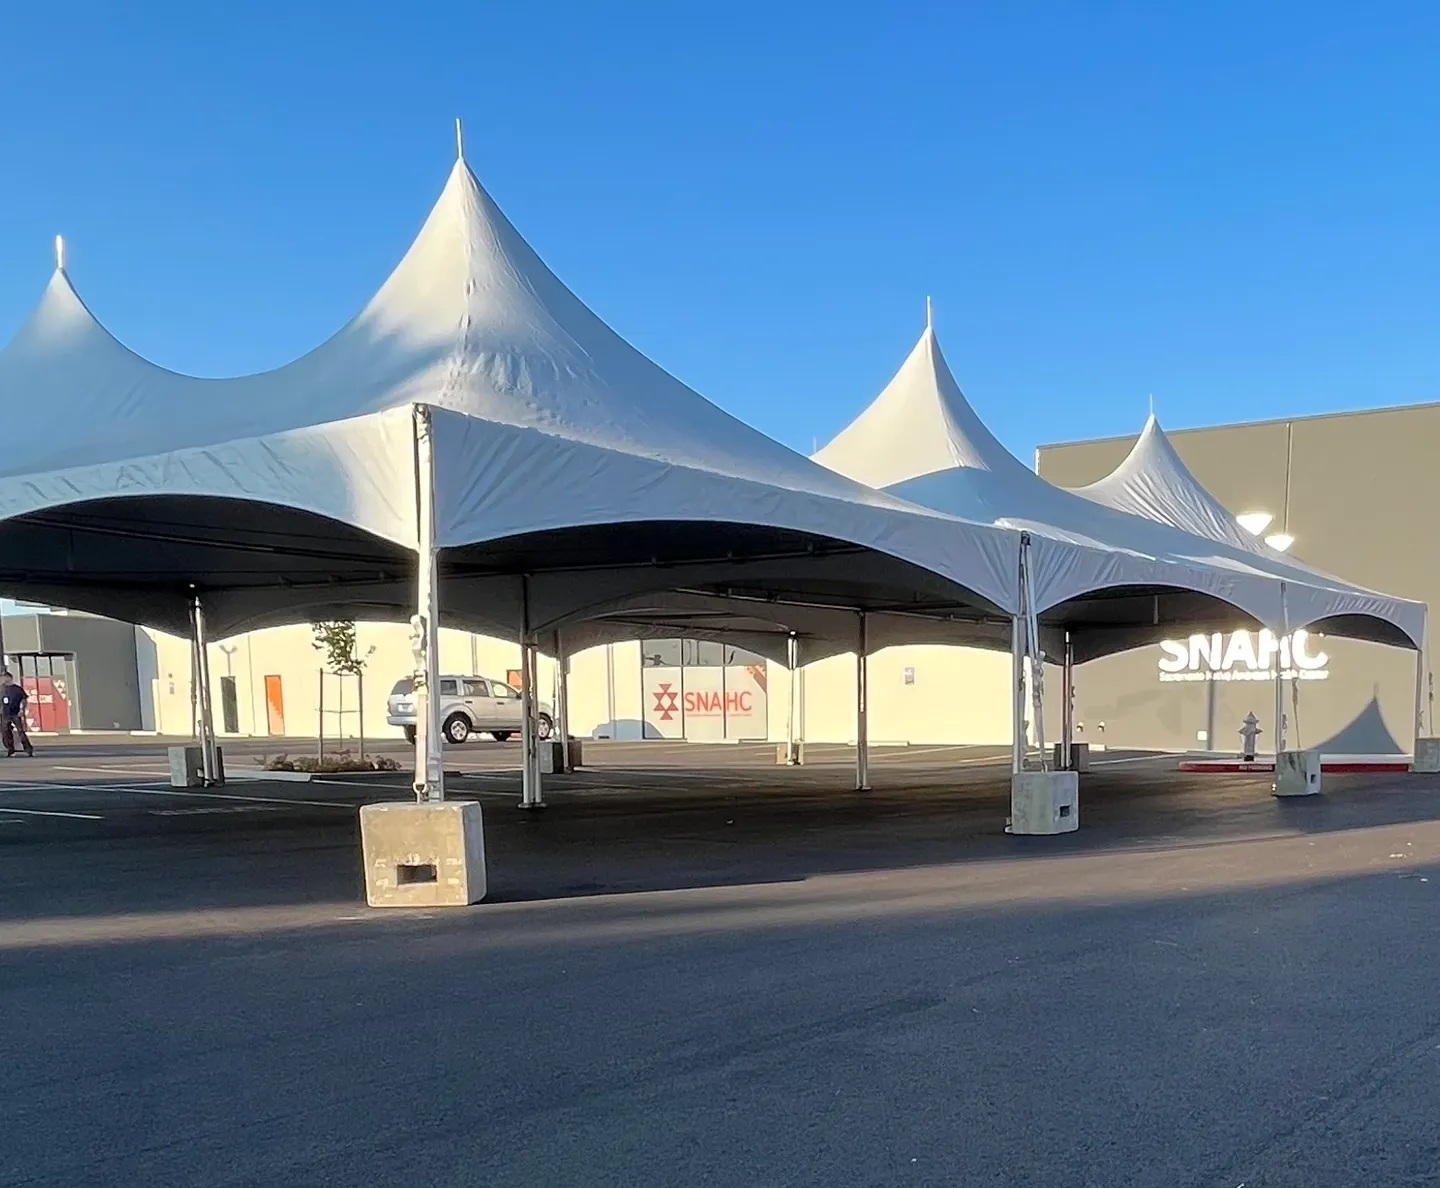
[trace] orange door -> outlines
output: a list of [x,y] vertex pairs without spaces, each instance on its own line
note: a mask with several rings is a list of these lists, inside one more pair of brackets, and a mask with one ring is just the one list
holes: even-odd
[[282,680],[280,675],[268,675],[264,678],[267,713],[267,730],[269,735],[284,735],[285,731]]

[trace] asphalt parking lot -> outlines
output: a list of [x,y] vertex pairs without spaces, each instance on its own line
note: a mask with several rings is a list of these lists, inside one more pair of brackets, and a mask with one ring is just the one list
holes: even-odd
[[518,813],[514,745],[478,743],[452,751],[453,791],[484,803],[493,902],[463,912],[370,913],[360,897],[355,806],[405,794],[405,776],[286,784],[238,779],[215,791],[170,790],[153,742],[46,742],[36,760],[0,760],[0,998],[7,1035],[0,1093],[0,1184],[67,1184],[736,1185],[1407,1185],[1431,1182],[1440,1160],[1440,929],[1440,784],[1419,776],[1328,776],[1322,798],[1280,803],[1261,776],[1180,775],[1171,758],[1110,752],[1083,784],[1080,834],[1048,839],[1005,836],[1004,755],[996,750],[919,747],[875,752],[872,793],[854,793],[845,748],[813,748],[805,769],[774,768],[772,748],[602,743],[583,772],[549,781],[545,814]]

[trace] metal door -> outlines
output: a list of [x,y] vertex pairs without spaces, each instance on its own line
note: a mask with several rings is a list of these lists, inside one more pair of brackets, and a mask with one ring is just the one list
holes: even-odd
[[71,728],[68,692],[68,657],[62,654],[28,654],[18,655],[20,683],[29,696],[26,705],[26,724],[28,730],[48,733],[67,732]]
[[284,736],[285,730],[284,705],[282,679],[280,675],[266,675],[264,681],[267,715],[267,734],[274,736]]
[[239,734],[238,711],[238,703],[236,677],[223,675],[220,679],[221,690],[223,729],[226,734]]

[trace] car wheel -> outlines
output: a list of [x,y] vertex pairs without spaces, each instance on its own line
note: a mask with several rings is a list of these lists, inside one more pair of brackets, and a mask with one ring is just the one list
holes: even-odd
[[444,733],[447,740],[452,743],[459,744],[466,742],[471,732],[470,724],[467,718],[460,714],[455,714],[445,721],[444,728]]
[[495,731],[491,733],[494,740],[502,743],[508,740],[512,735],[512,731]]
[[406,742],[412,745],[415,743],[417,735],[417,728],[414,726],[404,726],[403,731]]
[[553,730],[553,721],[549,715],[542,713],[537,716],[537,730],[538,738],[543,741],[549,739]]

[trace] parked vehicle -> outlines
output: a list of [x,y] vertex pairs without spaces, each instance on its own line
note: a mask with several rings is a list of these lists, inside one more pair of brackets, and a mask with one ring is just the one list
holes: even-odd
[[[440,718],[442,735],[447,742],[463,744],[473,732],[487,732],[501,743],[522,730],[522,703],[520,693],[504,681],[473,675],[444,675],[439,678]],[[413,681],[407,677],[396,682],[388,698],[387,723],[402,727],[407,741],[414,743],[416,735],[416,710]],[[550,704],[536,700],[537,734],[542,740],[549,737],[553,729],[553,715]]]

